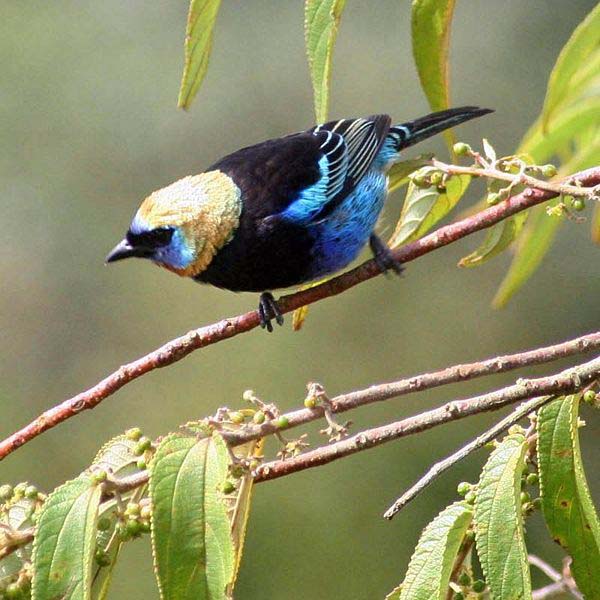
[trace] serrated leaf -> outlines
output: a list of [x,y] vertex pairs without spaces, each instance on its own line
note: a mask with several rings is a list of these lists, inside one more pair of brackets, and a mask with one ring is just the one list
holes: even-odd
[[171,434],[161,442],[152,461],[150,481],[150,495],[153,507],[152,528],[152,542],[156,574],[161,596],[165,600],[219,600],[227,598],[226,587],[233,581],[235,566],[235,555],[227,511],[227,506],[219,487],[227,477],[229,458],[224,441],[218,434],[200,439],[182,434]]
[[586,598],[600,598],[600,524],[590,494],[584,471],[579,443],[578,430],[579,398],[575,396],[568,396],[554,401],[539,411],[537,422],[539,475],[543,514],[553,539],[563,547],[572,558],[571,572],[580,590]]
[[600,112],[600,97],[593,97],[581,101],[559,112],[549,125],[546,133],[543,132],[540,119],[531,127],[520,144],[518,152],[523,152],[529,154],[535,163],[540,164],[548,160],[557,153],[557,149],[566,146],[579,135],[597,126]]
[[542,127],[546,129],[558,106],[568,101],[570,96],[572,83],[578,72],[585,67],[590,56],[597,51],[600,46],[600,4],[598,4],[577,27],[561,51],[550,76],[542,114]]
[[465,534],[472,520],[473,515],[472,508],[464,502],[456,502],[445,509],[424,529],[412,557],[398,597],[401,600],[444,600],[447,596],[450,578],[455,559]]
[[89,599],[91,595],[91,583],[96,537],[97,514],[101,496],[101,487],[93,483],[88,475],[81,476],[60,486],[49,495],[39,515],[34,545],[33,562],[32,600],[55,600],[59,598],[67,598],[71,600]]
[[527,218],[527,212],[523,211],[488,228],[482,243],[475,251],[461,259],[458,264],[461,267],[472,267],[479,266],[488,260],[501,253],[508,248],[521,231]]
[[221,0],[191,0],[188,13],[184,51],[185,60],[178,100],[178,107],[185,109],[189,108],[195,96],[206,73],[212,45],[213,31]]
[[476,536],[476,547],[492,600],[531,600],[531,586],[528,560],[525,546],[520,498],[521,488],[521,478],[525,463],[527,443],[523,435],[515,434],[506,437],[491,454],[483,469],[478,486],[474,515]]
[[560,217],[547,214],[545,206],[541,206],[532,211],[520,237],[518,247],[510,267],[495,296],[493,302],[495,308],[504,307],[513,294],[525,283],[538,267],[551,246],[559,227],[564,220]]
[[[432,110],[436,111],[445,109],[449,107],[449,62],[448,58],[451,22],[455,4],[455,0],[413,0],[411,23],[413,54],[422,87],[427,97]],[[447,131],[443,133],[450,148],[454,142],[454,137],[451,131]]]
[[137,462],[139,458],[134,452],[137,442],[129,439],[126,435],[120,435],[115,437],[101,447],[92,462],[92,466],[110,473],[115,477],[122,477],[130,475],[135,472],[140,471],[137,467]]
[[321,124],[327,120],[333,49],[338,30],[339,24],[346,0],[305,0],[305,40],[311,78],[313,86],[316,121]]
[[459,201],[469,185],[470,177],[466,175],[450,177],[446,182],[445,191],[440,193],[437,186],[422,188],[418,187],[411,180],[409,184],[400,219],[388,244],[393,248],[422,236],[441,219],[449,213]]
[[387,187],[388,193],[391,193],[398,189],[409,182],[409,175],[418,169],[428,164],[432,158],[434,154],[423,154],[412,159],[396,162],[390,169],[388,173],[388,182]]

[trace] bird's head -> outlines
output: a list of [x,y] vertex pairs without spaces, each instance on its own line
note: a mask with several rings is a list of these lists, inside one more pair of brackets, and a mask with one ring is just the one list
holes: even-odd
[[107,263],[131,257],[148,258],[157,264],[184,276],[194,277],[207,268],[216,252],[231,239],[239,223],[241,208],[240,190],[227,175],[219,171],[211,171],[195,176],[188,176],[166,187],[154,192],[143,201],[135,216],[125,237],[106,257]]

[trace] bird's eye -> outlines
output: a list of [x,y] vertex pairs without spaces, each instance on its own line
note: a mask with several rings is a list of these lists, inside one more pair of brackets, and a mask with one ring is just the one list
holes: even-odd
[[127,237],[130,244],[147,248],[156,248],[168,245],[170,242],[174,232],[174,229],[170,227],[162,227],[138,233],[128,232]]

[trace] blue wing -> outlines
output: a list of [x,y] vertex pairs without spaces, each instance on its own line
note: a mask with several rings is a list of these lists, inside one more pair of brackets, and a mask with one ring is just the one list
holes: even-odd
[[345,119],[316,126],[307,132],[319,140],[320,155],[318,162],[320,177],[315,183],[300,191],[296,199],[292,201],[278,217],[298,223],[314,222],[326,217],[356,186],[368,170],[385,140],[390,127],[390,117],[386,115],[378,115],[368,118]]

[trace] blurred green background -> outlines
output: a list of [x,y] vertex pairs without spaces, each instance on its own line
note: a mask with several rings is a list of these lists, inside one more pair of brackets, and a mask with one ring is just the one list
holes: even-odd
[[[244,145],[311,126],[313,105],[303,42],[302,1],[223,1],[207,78],[189,114],[175,108],[182,64],[186,3],[182,2],[3,2],[2,11],[0,112],[2,233],[0,237],[0,436],[4,437],[48,407],[92,385],[117,366],[194,327],[254,308],[258,298],[199,286],[138,260],[104,268],[105,253],[121,238],[140,200],[153,190],[187,174],[198,173],[222,155]],[[0,483],[29,479],[47,491],[86,467],[103,441],[135,424],[154,437],[222,405],[241,406],[241,393],[248,388],[285,409],[301,406],[306,381],[321,381],[332,394],[459,362],[559,341],[597,328],[600,316],[598,250],[589,240],[589,227],[567,222],[542,268],[504,311],[492,311],[489,303],[510,259],[506,254],[475,270],[458,270],[455,262],[479,243],[475,236],[410,264],[402,280],[379,278],[313,307],[302,333],[293,333],[289,325],[270,336],[259,330],[196,353],[180,363],[131,384],[97,408],[43,435],[0,464]],[[447,474],[389,524],[380,517],[386,506],[436,459],[444,456],[499,417],[488,415],[412,437],[322,468],[261,485],[256,490],[237,596],[244,599],[380,598],[400,581],[421,528],[453,497],[457,481],[475,479],[485,455],[481,452]],[[540,109],[550,68],[574,27],[596,3],[592,0],[513,0],[500,2],[458,2],[451,45],[453,103],[495,107],[496,114],[460,128],[458,138],[477,145],[485,134],[501,153],[511,152]],[[412,65],[408,1],[347,2],[335,53],[331,117],[388,112],[400,121],[429,111]],[[515,374],[386,402],[354,414],[354,430],[409,415],[448,400],[513,381]],[[112,598],[158,598],[152,572],[148,539],[128,544],[115,576]],[[600,469],[598,418],[584,411],[583,443],[590,474]],[[558,565],[561,552],[548,539],[542,522],[536,517],[528,527],[531,549]],[[380,231],[390,234],[400,209],[401,195],[391,197]],[[411,151],[435,150],[446,157],[440,138]],[[600,499],[600,480],[590,477],[596,499]],[[569,363],[528,371],[541,374]],[[473,189],[464,204],[479,198]]]

